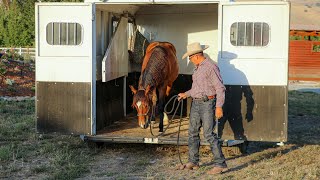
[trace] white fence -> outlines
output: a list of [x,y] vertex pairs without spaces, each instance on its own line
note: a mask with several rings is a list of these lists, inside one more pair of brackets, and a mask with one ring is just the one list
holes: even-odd
[[[20,47],[18,48],[2,47],[0,47],[0,53],[3,53],[7,51],[8,50],[12,52],[13,52],[13,51],[26,59],[31,60],[35,60],[35,48],[28,48],[30,47],[24,48]],[[15,59],[18,60],[20,59]]]

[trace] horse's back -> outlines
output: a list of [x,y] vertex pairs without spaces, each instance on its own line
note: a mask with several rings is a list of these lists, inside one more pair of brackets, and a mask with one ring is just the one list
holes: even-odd
[[151,43],[150,43],[146,50],[146,54],[143,61],[141,72],[143,73],[149,62],[151,56],[155,49],[155,48],[159,47],[164,49],[167,57],[168,65],[168,75],[169,75],[167,80],[170,85],[174,82],[178,75],[179,71],[178,63],[177,61],[176,54],[176,50],[172,43],[166,42],[153,42]]
[[153,49],[158,46],[165,48],[166,50],[170,50],[171,51],[175,54],[176,54],[176,50],[173,44],[169,42],[162,42],[156,41],[151,43],[150,43],[146,50],[146,55],[149,51],[149,53],[152,52]]

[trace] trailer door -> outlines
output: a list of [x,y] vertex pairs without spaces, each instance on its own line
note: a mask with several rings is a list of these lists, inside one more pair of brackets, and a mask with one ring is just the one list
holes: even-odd
[[226,94],[226,100],[224,108],[225,116],[221,122],[219,128],[219,133],[222,134],[224,139],[243,139],[255,141],[287,141],[287,116],[288,110],[287,95],[288,73],[288,48],[289,26],[289,2],[228,2],[226,3],[221,3],[219,9],[219,42],[218,49],[219,53],[218,62],[224,83],[227,89]]
[[36,3],[36,98],[37,130],[40,132],[53,132],[77,134],[95,134],[95,50],[95,43],[93,43],[95,35],[95,9],[94,4],[88,3]]
[[127,76],[128,74],[129,61],[128,60],[128,34],[127,30],[128,22],[128,18],[124,17],[121,17],[119,21],[115,31],[111,39],[111,41],[105,54],[102,63],[102,82],[107,82],[116,79],[120,77]]

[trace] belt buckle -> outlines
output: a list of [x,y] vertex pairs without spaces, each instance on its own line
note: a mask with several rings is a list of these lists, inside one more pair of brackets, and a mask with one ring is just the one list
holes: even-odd
[[194,100],[201,101],[199,100],[206,102],[207,101],[215,98],[215,96],[204,96],[200,98],[193,98]]
[[214,99],[216,97],[214,96],[208,96],[208,99]]

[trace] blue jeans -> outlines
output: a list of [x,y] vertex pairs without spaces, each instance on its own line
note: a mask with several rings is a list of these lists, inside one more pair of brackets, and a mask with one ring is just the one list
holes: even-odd
[[206,140],[210,145],[211,150],[214,155],[214,166],[227,167],[223,153],[222,154],[221,143],[217,135],[213,132],[215,124],[214,114],[215,102],[213,98],[205,102],[202,100],[193,100],[191,108],[189,123],[189,135],[188,139],[189,155],[189,161],[195,164],[199,164],[199,158],[200,138],[199,134],[200,132],[200,128],[203,127],[203,135]]

